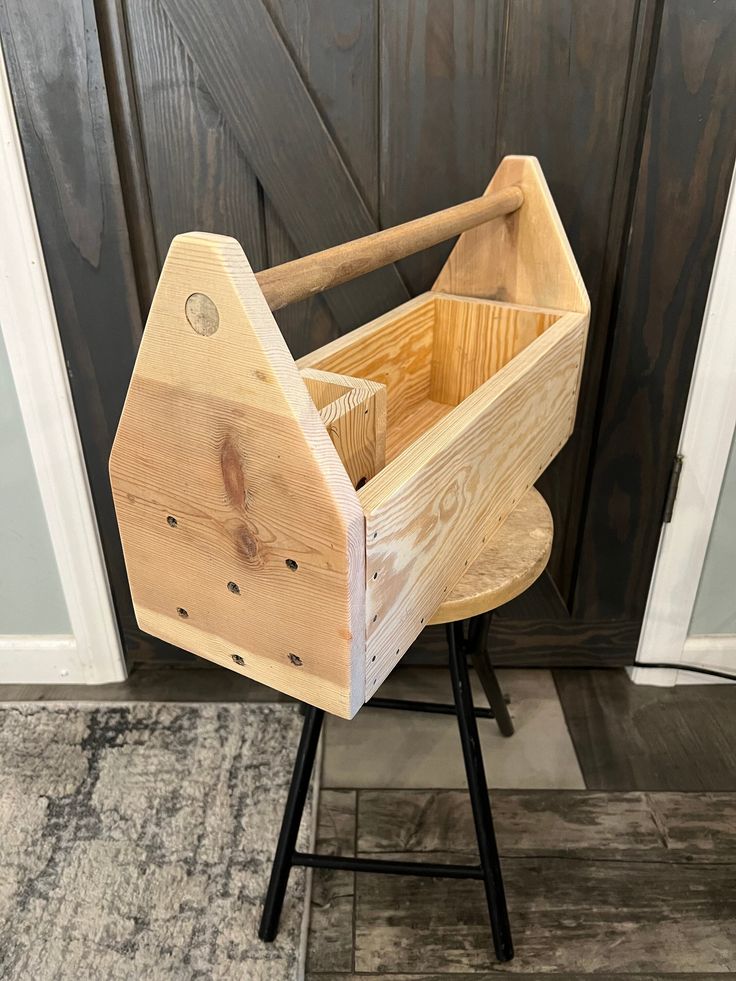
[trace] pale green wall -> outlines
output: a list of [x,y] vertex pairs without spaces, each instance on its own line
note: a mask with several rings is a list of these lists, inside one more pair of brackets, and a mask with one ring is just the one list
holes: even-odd
[[713,526],[689,631],[690,635],[717,634],[736,634],[736,436],[732,445]]
[[0,635],[15,634],[57,634],[70,632],[70,624],[16,393],[3,338],[0,333],[0,517]]

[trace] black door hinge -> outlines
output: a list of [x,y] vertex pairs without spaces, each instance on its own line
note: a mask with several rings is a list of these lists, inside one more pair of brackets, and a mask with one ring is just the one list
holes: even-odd
[[683,456],[679,453],[675,458],[672,468],[664,504],[663,523],[670,523],[672,519],[674,507],[677,495],[683,464]]

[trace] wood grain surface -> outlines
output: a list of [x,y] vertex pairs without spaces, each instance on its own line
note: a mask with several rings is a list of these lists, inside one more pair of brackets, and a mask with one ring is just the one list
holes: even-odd
[[[301,252],[317,251],[376,231],[376,224],[262,0],[243,5],[233,0],[226,0],[205,11],[186,0],[162,0],[162,6],[203,76],[209,90],[239,143],[248,148],[248,158],[269,198],[284,219],[288,218],[290,235]],[[408,297],[403,283],[394,266],[374,273],[370,290],[346,288],[326,298],[344,328],[359,324]],[[275,119],[300,153],[275,154],[263,134],[270,132]],[[315,210],[322,218],[316,225],[313,218]]]
[[[380,213],[382,225],[391,226],[481,194],[498,160],[495,144],[499,97],[499,75],[504,43],[504,3],[500,0],[411,0],[399,3],[381,2],[378,42],[380,53],[380,141],[377,169],[380,176]],[[403,261],[399,267],[413,293],[420,293],[430,288],[451,248],[447,244]]]
[[[640,76],[647,71],[651,43],[656,46],[656,25],[649,17],[651,3],[634,0],[610,0],[602,5],[581,0],[515,0],[508,7],[496,153],[530,153],[539,157],[591,299],[592,316],[575,431],[563,451],[541,479],[540,489],[550,505],[557,529],[549,568],[563,596],[569,602],[587,470],[605,352],[609,341],[612,292],[626,226],[628,197],[635,174],[635,147],[629,146],[629,133],[639,136],[644,93]],[[637,40],[640,29],[645,38]]]
[[[395,981],[489,980],[505,974],[526,979],[561,977],[568,979],[696,979],[704,981],[731,975],[736,952],[730,882],[736,863],[735,794],[712,794],[563,791],[495,791],[492,801],[516,944],[516,958],[503,968],[492,961],[484,899],[477,883],[361,875],[343,883],[341,895],[355,899],[354,919],[348,916],[333,889],[334,915],[315,904],[320,930],[311,936],[311,948],[339,951],[332,965],[317,957],[308,964],[308,977],[325,981],[357,981],[358,977],[380,977]],[[358,854],[373,857],[396,857],[416,861],[474,861],[477,846],[466,792],[435,790],[362,790],[356,796]],[[331,798],[325,824],[336,807],[335,835],[340,848],[346,797]],[[323,872],[317,872],[314,884],[319,891]],[[354,937],[353,964],[347,954]]]
[[[677,448],[723,214],[736,155],[736,2],[713,5],[706,0],[664,5],[659,53],[653,80],[627,256],[622,271],[619,304],[598,436],[599,448],[592,471],[588,511],[585,519],[573,613],[586,616],[642,618],[660,535],[660,524],[672,463]],[[641,506],[646,499],[657,503],[657,509]]]
[[548,506],[538,491],[532,488],[520,501],[482,551],[470,565],[430,619],[430,624],[439,624],[465,619],[496,608],[509,601],[529,587],[542,572],[548,560],[553,540],[553,522]]
[[[111,457],[111,481],[138,622],[153,635],[339,715],[351,717],[364,701],[364,517],[354,490],[237,242],[221,236],[194,233],[174,239],[153,303]],[[196,292],[204,295],[194,318],[186,308]]]
[[387,386],[387,425],[389,433],[400,430],[406,415],[429,394],[433,338],[434,312],[433,298],[429,295],[421,295],[358,329],[301,358],[298,362],[300,368],[315,368],[326,371],[366,378]]
[[[373,0],[359,0],[346,4],[341,0],[321,0],[305,3],[300,0],[268,0],[267,4],[276,25],[328,129],[372,216],[378,223],[377,116],[378,85],[376,35],[378,10]],[[349,325],[338,321],[322,296],[277,311],[276,318],[296,358],[340,335]],[[270,267],[316,250],[318,245],[296,247],[289,234],[290,218],[287,212],[282,217],[266,194],[263,214]],[[370,294],[374,277],[370,275],[347,289]],[[312,217],[313,226],[321,222],[321,215],[315,212]]]
[[559,319],[537,340],[404,451],[358,493],[366,518],[366,625],[367,693],[372,693],[399,660],[467,567],[564,443],[571,430],[587,319],[573,312]]
[[[202,7],[191,0],[54,0],[41,11],[10,1],[0,8],[2,40],[115,601],[130,654],[158,649],[133,623],[105,473],[106,460],[140,334],[139,298],[144,308],[171,234],[193,227],[236,235],[255,268],[264,268],[478,195],[504,153],[534,153],[544,168],[594,304],[576,431],[539,484],[555,517],[556,535],[547,576],[564,607],[553,622],[539,588],[530,592],[523,614],[495,637],[507,657],[534,656],[540,660],[633,659],[672,455],[680,425],[734,150],[733,0],[662,4],[657,0],[616,0],[602,5],[579,0],[408,0],[399,4],[382,0],[267,0]],[[439,248],[403,262],[389,285],[380,272],[321,297],[284,310],[277,318],[295,357],[430,286],[448,250]],[[360,214],[361,231],[344,227]]]
[[[653,974],[678,973],[695,977],[736,970],[736,899],[731,885],[736,867],[736,829],[732,795],[642,794],[596,794],[574,791],[498,791],[492,801],[516,951],[510,970],[513,975],[546,971],[546,976]],[[497,972],[489,945],[488,920],[481,883],[359,875],[356,879],[355,971],[367,973],[448,975]],[[470,861],[477,851],[467,795],[461,792],[364,791],[359,793],[358,854],[435,861]]]
[[[310,974],[326,971],[351,971],[353,964],[353,937],[352,930],[354,907],[354,873],[334,870],[319,870],[313,872],[306,968]],[[357,808],[357,792],[352,790],[323,789],[320,793],[315,849],[319,853],[330,855],[355,856]]]

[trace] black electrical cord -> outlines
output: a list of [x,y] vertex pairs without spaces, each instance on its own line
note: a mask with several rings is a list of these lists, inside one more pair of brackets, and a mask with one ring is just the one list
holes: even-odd
[[637,662],[631,667],[653,669],[654,668],[680,670],[717,677],[736,682],[736,674],[724,672],[718,670],[679,663],[659,662]]

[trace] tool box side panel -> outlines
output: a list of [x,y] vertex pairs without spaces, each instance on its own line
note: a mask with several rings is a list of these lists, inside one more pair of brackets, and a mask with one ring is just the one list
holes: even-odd
[[111,482],[135,609],[141,627],[171,643],[339,715],[350,717],[364,700],[364,517],[354,490],[237,242],[223,237],[194,233],[174,239],[153,303],[111,456]]
[[371,696],[397,663],[493,533],[558,452],[571,433],[575,414],[580,363],[584,352],[588,316],[569,312],[391,463],[358,494],[366,516],[366,698]]
[[480,225],[461,234],[433,287],[433,291],[488,298],[519,304],[529,304],[589,314],[591,304],[561,221],[538,160],[531,156],[507,156],[501,162],[485,193],[490,194],[512,185],[521,186],[525,200],[518,210],[502,218]]

